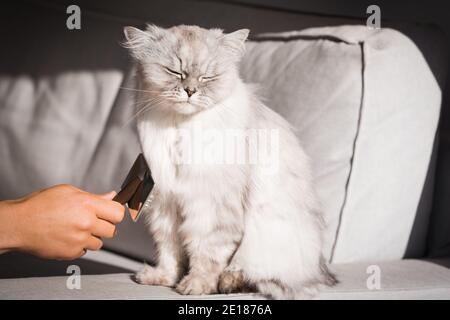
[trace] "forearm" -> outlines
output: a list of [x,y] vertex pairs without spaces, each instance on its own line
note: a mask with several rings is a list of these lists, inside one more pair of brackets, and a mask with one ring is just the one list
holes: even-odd
[[20,230],[18,230],[17,221],[20,209],[20,201],[0,201],[0,253],[4,252],[4,251],[20,249]]

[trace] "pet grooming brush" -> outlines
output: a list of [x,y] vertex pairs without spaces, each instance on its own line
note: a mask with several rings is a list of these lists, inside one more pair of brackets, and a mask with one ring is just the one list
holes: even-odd
[[119,193],[115,196],[113,200],[127,206],[131,217],[136,222],[149,195],[153,188],[154,184],[149,167],[142,153],[139,154],[122,185]]

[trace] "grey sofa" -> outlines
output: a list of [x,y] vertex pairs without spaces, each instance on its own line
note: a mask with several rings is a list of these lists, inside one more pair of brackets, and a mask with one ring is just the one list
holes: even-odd
[[[0,199],[15,198],[37,189],[60,183],[71,183],[88,191],[102,192],[118,188],[140,149],[133,120],[132,97],[125,88],[131,86],[132,65],[120,43],[123,26],[150,22],[167,26],[180,23],[219,26],[229,31],[242,27],[249,27],[253,33],[240,69],[245,81],[261,84],[267,104],[291,122],[313,162],[317,189],[328,225],[325,235],[325,255],[340,284],[320,293],[315,299],[450,299],[450,224],[448,196],[449,188],[448,146],[449,136],[445,124],[446,80],[448,55],[445,37],[437,28],[409,23],[384,23],[379,31],[364,26],[365,20],[311,15],[223,2],[185,1],[133,1],[127,6],[112,3],[81,1],[82,30],[68,30],[65,25],[67,1],[18,1],[1,10],[1,14],[10,13],[0,20],[3,29],[10,30],[2,41],[7,49],[1,51],[0,79]],[[134,224],[128,217],[119,226],[117,238],[105,241],[104,250],[89,253],[81,259],[68,262],[43,260],[24,254],[11,252],[0,255],[0,299],[262,299],[256,294],[221,295],[185,297],[168,288],[137,285],[131,276],[146,261],[151,263],[155,260],[151,237],[147,233],[143,218]],[[68,289],[71,265],[78,266],[81,273],[81,289]]]

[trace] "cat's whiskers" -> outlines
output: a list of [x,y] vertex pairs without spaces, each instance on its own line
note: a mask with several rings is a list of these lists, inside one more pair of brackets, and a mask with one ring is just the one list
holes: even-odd
[[126,127],[128,125],[135,119],[139,116],[143,114],[144,112],[149,111],[154,108],[160,105],[164,102],[165,102],[163,98],[162,97],[159,97],[144,101],[141,101],[133,106],[140,107],[140,109],[126,121],[122,127]]
[[208,108],[212,105],[213,105],[212,101],[213,101],[211,98],[205,95],[200,95],[197,99],[198,103],[195,103],[195,105],[197,105],[203,109],[207,109]]
[[145,90],[133,88],[124,87],[120,86],[122,87],[119,87],[119,89],[131,91],[138,92],[150,93],[152,94],[159,93],[159,91],[149,90]]
[[164,97],[169,100],[177,102],[180,102],[181,100],[178,93],[171,91],[162,92],[160,96]]
[[134,120],[145,112],[150,110],[160,104],[162,103],[157,103],[159,104],[154,104],[148,105],[145,107],[141,109],[133,115],[127,120],[123,126],[124,127],[128,125]]

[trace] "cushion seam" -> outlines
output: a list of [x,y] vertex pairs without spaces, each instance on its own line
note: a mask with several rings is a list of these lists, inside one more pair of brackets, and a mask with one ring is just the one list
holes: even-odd
[[358,113],[358,118],[356,130],[353,142],[352,155],[350,161],[350,166],[345,187],[344,196],[338,218],[338,223],[335,231],[335,235],[330,254],[329,259],[329,263],[332,263],[334,259],[338,240],[342,224],[344,210],[345,210],[347,203],[350,186],[354,165],[357,146],[358,140],[360,134],[364,104],[365,100],[365,77],[366,63],[364,46],[364,42],[360,42],[359,44],[361,52],[361,99],[359,108]]
[[254,42],[276,41],[283,42],[287,42],[299,40],[315,41],[320,40],[326,40],[331,41],[337,43],[343,43],[351,45],[360,45],[360,43],[351,42],[341,38],[337,36],[329,35],[305,35],[307,34],[299,35],[284,36],[268,35],[261,34],[249,37],[249,41]]

